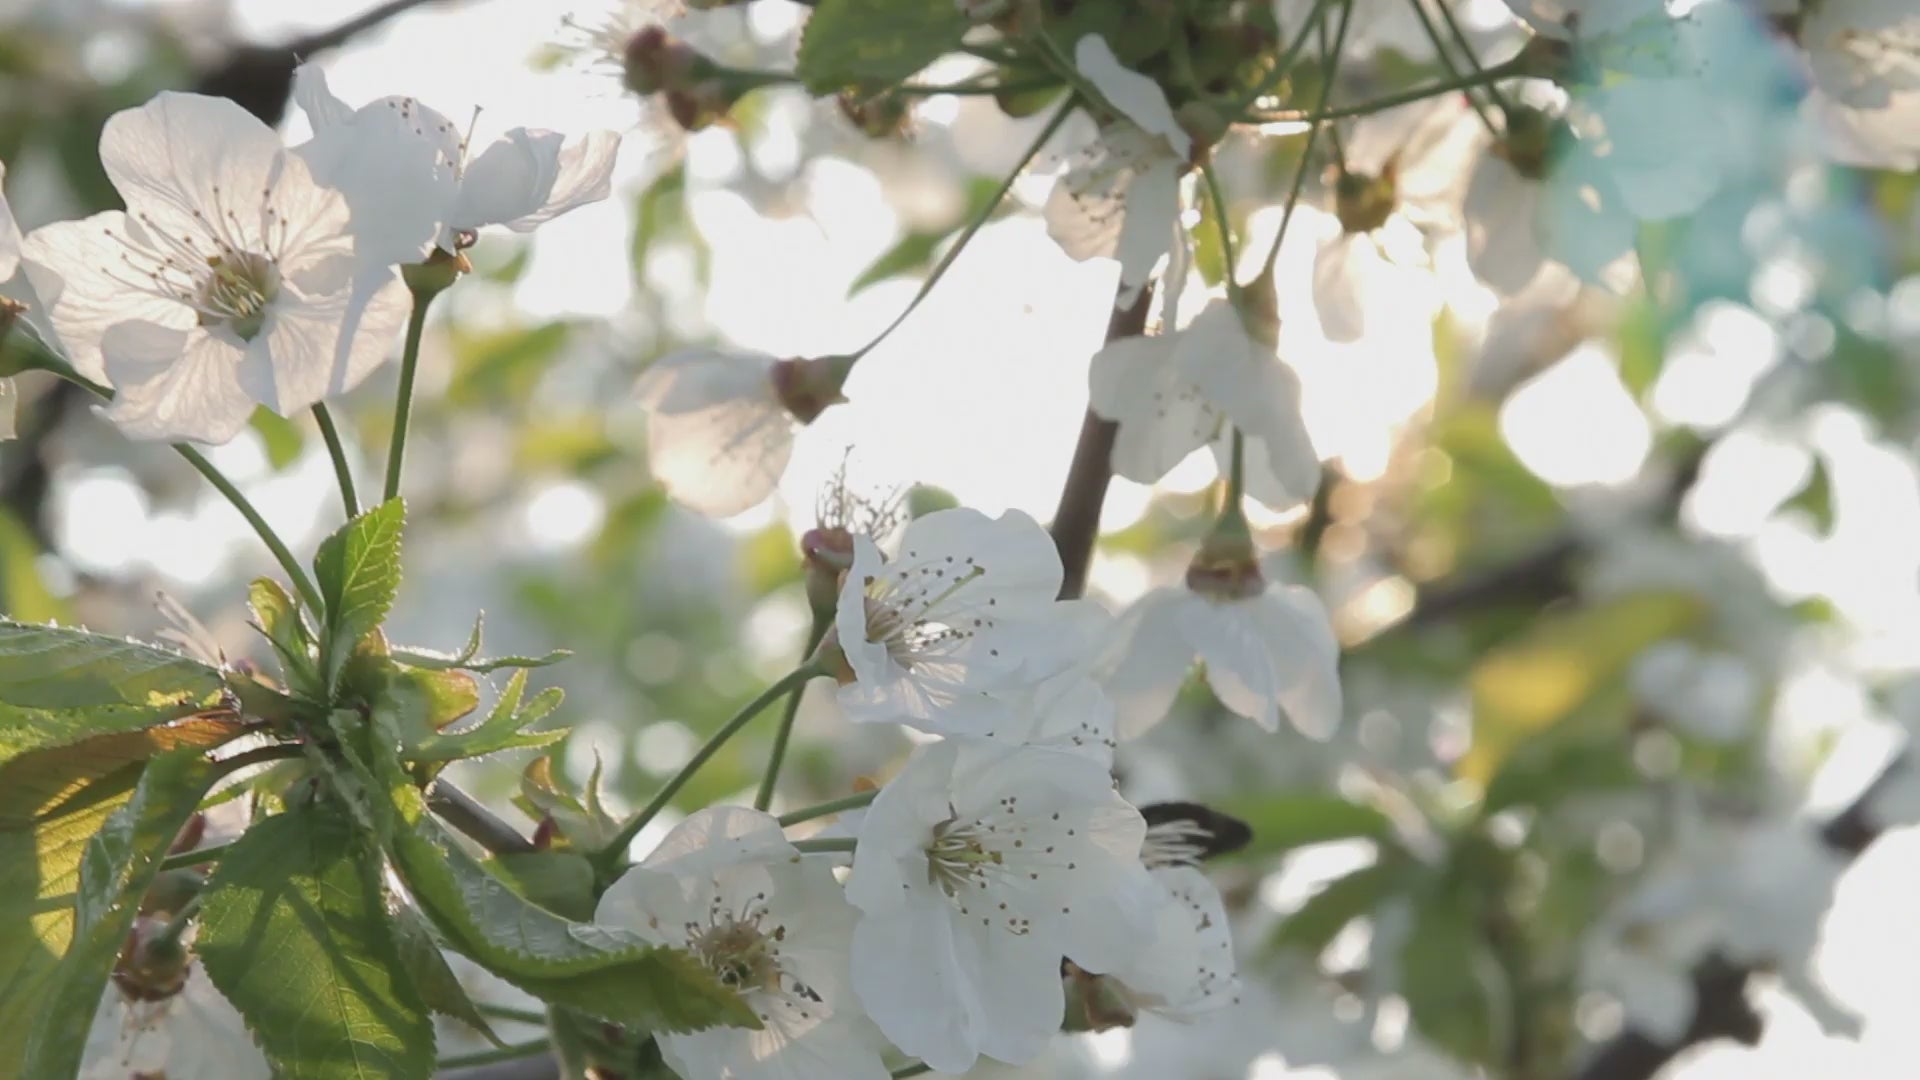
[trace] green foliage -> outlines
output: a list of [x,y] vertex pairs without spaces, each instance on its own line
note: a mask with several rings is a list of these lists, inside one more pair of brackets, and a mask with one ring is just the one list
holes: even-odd
[[1217,808],[1247,823],[1252,831],[1252,842],[1234,857],[1252,859],[1267,858],[1307,845],[1342,839],[1388,840],[1393,836],[1391,822],[1378,810],[1325,792],[1281,792],[1222,799]]
[[501,977],[548,1002],[574,1008],[609,1021],[655,1030],[686,1031],[720,1024],[759,1027],[753,1012],[699,963],[681,951],[652,946],[625,931],[569,920],[529,901],[471,857],[426,812],[424,799],[389,753],[377,764],[387,803],[380,809],[394,818],[389,841],[393,863],[412,894],[450,945]]
[[959,46],[971,22],[952,0],[820,0],[801,37],[796,70],[808,91],[823,95],[847,88],[878,89],[902,81]]
[[407,973],[428,1009],[463,1023],[497,1046],[504,1045],[454,973],[444,954],[442,944],[422,915],[410,905],[392,905],[389,923],[401,968]]
[[482,674],[505,668],[535,668],[549,666],[572,656],[571,650],[557,649],[537,657],[512,655],[490,658],[479,658],[484,628],[484,611],[476,616],[468,641],[459,653],[446,654],[423,649],[395,648],[390,651],[393,659],[412,667],[431,670],[455,669]]
[[115,960],[167,849],[218,776],[218,768],[193,749],[164,754],[148,764],[130,800],[113,812],[84,848],[74,909],[78,914],[71,945],[36,1000],[45,999],[39,1020],[30,1028],[24,1075],[56,1080],[77,1074],[91,1024]]
[[276,471],[283,471],[298,459],[304,447],[305,437],[299,426],[262,405],[255,410],[248,424],[262,439],[270,466]]
[[38,541],[13,512],[0,507],[0,609],[10,618],[24,622],[70,621],[72,617],[69,605],[48,587],[39,569],[40,547]]
[[471,676],[461,671],[419,669],[400,664],[389,663],[381,666],[374,698],[374,710],[400,738],[404,753],[410,756],[412,749],[430,743],[439,736],[440,731],[476,710],[480,699],[478,682]]
[[582,922],[591,921],[596,904],[594,871],[591,863],[584,855],[570,851],[537,851],[502,855],[488,860],[484,863],[490,871],[510,884],[523,896],[542,907],[566,918]]
[[76,892],[80,885],[82,863],[90,841],[117,809],[129,800],[144,765],[136,762],[93,782],[24,819],[0,821],[0,1076],[24,1075],[24,1054],[51,980],[76,931]]
[[1650,592],[1625,596],[1600,605],[1538,620],[1523,636],[1486,655],[1474,668],[1469,679],[1474,708],[1472,746],[1457,768],[1460,776],[1486,785],[1497,772],[1507,756],[1529,736],[1546,729],[1574,713],[1605,685],[1621,676],[1630,662],[1648,645],[1698,626],[1706,613],[1701,598],[1684,593]]
[[405,518],[404,499],[395,498],[361,514],[321,543],[314,559],[315,574],[326,608],[327,633],[323,651],[325,684],[331,690],[359,638],[379,627],[390,609],[400,581],[401,541]]
[[254,624],[271,645],[280,660],[287,685],[297,693],[312,696],[321,694],[315,650],[317,646],[313,633],[302,618],[297,604],[284,588],[271,579],[260,578],[249,586],[249,604],[254,616]]
[[1402,994],[1406,998],[1413,1024],[1425,1037],[1463,1061],[1492,1064],[1511,1027],[1512,997],[1504,974],[1475,921],[1473,908],[1450,891],[1438,890],[1417,907],[1412,930],[1399,955]]
[[527,730],[553,712],[563,700],[563,691],[556,687],[546,688],[522,703],[527,677],[526,670],[517,670],[508,680],[493,708],[482,721],[463,730],[452,732],[436,730],[403,749],[403,757],[412,762],[447,762],[517,748],[535,748],[550,744],[565,736],[567,729]]
[[290,1080],[383,1080],[428,1077],[433,1067],[433,1034],[426,1007],[403,967],[389,922],[378,857],[336,803],[315,801],[253,825],[226,853],[209,883],[196,950],[210,979],[243,1015],[277,1074]]
[[1297,950],[1316,957],[1348,923],[1371,912],[1384,900],[1395,893],[1401,879],[1396,867],[1383,861],[1356,870],[1328,882],[1276,925],[1266,941],[1271,950]]
[[541,757],[529,762],[523,771],[518,793],[513,801],[529,816],[537,820],[551,820],[558,831],[558,841],[561,845],[595,852],[605,847],[618,834],[620,822],[607,812],[601,801],[602,763],[597,759],[586,787],[584,801],[560,789],[553,780],[550,758]]
[[79,630],[0,622],[0,819],[22,822],[92,780],[170,747],[215,745],[239,733],[238,718],[220,673],[206,664],[151,646]]

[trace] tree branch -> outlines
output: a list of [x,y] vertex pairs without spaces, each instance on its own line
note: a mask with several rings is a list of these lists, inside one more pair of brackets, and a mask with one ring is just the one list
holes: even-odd
[[[1079,439],[1050,529],[1064,568],[1060,599],[1077,598],[1084,592],[1087,574],[1099,528],[1099,518],[1111,477],[1110,457],[1118,424],[1102,419],[1089,407],[1085,414]],[[1153,292],[1151,285],[1143,287],[1134,304],[1124,309],[1115,306],[1110,316],[1105,341],[1110,343],[1123,337],[1136,336],[1143,333]]]
[[[1727,1037],[1749,1046],[1758,1043],[1765,1023],[1747,997],[1748,980],[1755,969],[1730,963],[1718,955],[1709,957],[1694,969],[1695,1013],[1686,1031],[1677,1042],[1664,1042],[1630,1029],[1604,1045],[1573,1074],[1575,1080],[1652,1080],[1685,1048]],[[1890,763],[1852,803],[1818,830],[1824,844],[1850,859],[1858,856],[1880,836],[1883,828],[1872,820],[1871,807],[1877,796],[1908,764],[1904,754]]]
[[516,854],[532,852],[536,848],[518,830],[494,814],[474,798],[444,779],[438,779],[427,793],[428,806],[435,814],[494,854]]
[[293,71],[313,54],[339,46],[415,8],[447,0],[387,0],[332,27],[277,45],[239,45],[216,66],[201,73],[193,85],[194,92],[228,98],[270,125],[279,122],[289,100]]

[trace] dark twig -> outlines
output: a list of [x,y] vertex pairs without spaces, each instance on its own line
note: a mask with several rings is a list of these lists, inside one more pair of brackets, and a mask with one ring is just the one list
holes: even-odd
[[[1710,956],[1694,969],[1695,1013],[1686,1031],[1677,1042],[1663,1042],[1636,1030],[1625,1031],[1600,1048],[1573,1075],[1574,1080],[1654,1080],[1673,1059],[1691,1046],[1727,1037],[1749,1046],[1758,1043],[1765,1023],[1747,997],[1748,980],[1756,969],[1730,963],[1720,956]],[[1877,797],[1908,765],[1904,755],[1892,761],[1855,801],[1820,828],[1818,833],[1827,846],[1849,859],[1856,857],[1879,837],[1883,830],[1873,819],[1872,806]]]
[[228,98],[271,125],[280,121],[290,96],[293,72],[298,65],[319,52],[339,46],[414,8],[445,0],[388,0],[332,27],[277,45],[240,45],[227,54],[218,65],[201,73],[192,89],[199,93]]
[[552,1054],[471,1067],[446,1070],[439,1074],[441,1080],[561,1080],[561,1073],[558,1061]]
[[449,824],[494,854],[514,854],[531,852],[537,849],[518,830],[494,814],[471,796],[445,780],[437,780],[428,793],[428,807]]
[[[1118,424],[1099,417],[1090,407],[1084,416],[1082,429],[1050,529],[1064,568],[1060,598],[1076,598],[1084,592],[1088,570],[1099,529],[1100,514],[1111,479],[1110,459]],[[1112,310],[1105,340],[1111,342],[1124,337],[1140,335],[1144,330],[1153,290],[1145,286],[1132,306]]]

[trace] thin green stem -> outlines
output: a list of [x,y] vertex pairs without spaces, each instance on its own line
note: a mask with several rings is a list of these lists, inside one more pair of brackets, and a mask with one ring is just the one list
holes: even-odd
[[515,1008],[507,1006],[476,1002],[476,1008],[482,1015],[492,1018],[527,1024],[544,1026],[549,1021],[545,1012]]
[[1242,430],[1236,425],[1232,433],[1228,480],[1225,501],[1222,511],[1223,516],[1241,513],[1242,500],[1244,495],[1244,476],[1245,438]]
[[1327,120],[1368,115],[1449,92],[1488,85],[1501,80],[1526,74],[1524,61],[1517,59],[1484,70],[1437,82],[1426,84],[1352,105],[1335,108],[1317,108],[1311,113],[1292,112],[1250,113],[1243,118],[1255,123],[1289,122],[1302,123],[1315,123]]
[[1035,54],[1063,81],[1073,88],[1080,98],[1088,103],[1097,105],[1105,111],[1112,113],[1118,112],[1098,89],[1081,74],[1075,62],[1041,24],[1034,23],[1028,36],[1036,45]]
[[545,1037],[499,1048],[439,1059],[435,1067],[442,1069],[476,1066],[526,1058],[548,1051],[551,1046],[550,1040]]
[[889,1076],[896,1080],[923,1075],[932,1071],[932,1066],[922,1062],[899,1068],[891,1072]]
[[[1437,56],[1451,78],[1457,80],[1462,77],[1462,72],[1452,60],[1448,47],[1439,30],[1426,11],[1425,0],[1408,0],[1409,5],[1417,17],[1434,48]],[[1463,92],[1471,106],[1488,132],[1497,138],[1500,134],[1483,104],[1471,92]],[[1443,9],[1445,0],[1441,0]]]
[[810,678],[826,673],[817,662],[810,661],[799,666],[768,687],[744,706],[703,744],[692,757],[655,795],[647,804],[624,823],[614,838],[593,857],[597,868],[609,871],[623,859],[632,841],[646,825],[666,807],[673,797],[707,761],[750,721],[780,696],[805,684]]
[[1250,92],[1243,97],[1234,111],[1244,113],[1259,99],[1272,91],[1287,74],[1332,0],[1316,0],[1302,24],[1299,33],[1285,51],[1279,56],[1263,78]]
[[[753,804],[756,810],[765,811],[770,807],[798,711],[804,696],[805,682],[789,691],[780,724],[776,731],[763,777]],[[831,624],[831,616],[817,613],[813,617],[803,650],[803,658],[812,656]]]
[[155,935],[155,940],[166,940],[177,941],[187,928],[192,919],[200,912],[204,899],[204,892],[197,892],[180,905],[179,909],[171,914],[167,921]]
[[[1301,159],[1286,201],[1282,218],[1263,264],[1262,278],[1270,278],[1282,243],[1295,213],[1311,163],[1314,146],[1321,124],[1317,121],[1309,129],[1301,153]],[[1336,62],[1350,24],[1352,11],[1350,7],[1344,11],[1331,51]],[[1335,71],[1330,69],[1322,86],[1316,112],[1325,114],[1331,93]]]
[[346,517],[351,518],[357,517],[360,511],[352,475],[338,430],[325,403],[315,403],[312,411],[332,461],[337,480]]
[[197,450],[185,443],[174,443],[173,448],[195,468],[246,520],[279,563],[302,598],[316,615],[323,611],[324,605],[320,594],[302,566],[251,503],[222,473]]
[[1230,296],[1238,292],[1238,286],[1234,279],[1236,264],[1231,222],[1227,204],[1217,174],[1209,161],[1201,166],[1201,171],[1214,213],[1221,243],[1224,274]]
[[850,853],[855,850],[856,842],[853,838],[809,838],[792,842],[795,849],[804,854],[811,853]]
[[778,821],[782,828],[849,810],[861,808],[870,805],[878,794],[878,789],[861,792],[850,796],[797,809],[779,817]]
[[856,361],[879,345],[898,329],[926,298],[981,228],[985,225],[1027,166],[1070,114],[1075,102],[1070,98],[1061,104],[1001,183],[991,197],[987,199],[931,271],[914,297],[900,314],[874,338],[850,357]]
[[[1446,0],[1435,0],[1435,4],[1450,34],[1460,49],[1468,64],[1476,72],[1484,72],[1488,70],[1482,67],[1471,43],[1455,18]],[[1504,98],[1496,86],[1489,82],[1486,87],[1490,99],[1505,112],[1511,108]]]
[[204,847],[196,850],[171,854],[162,859],[157,869],[162,872],[184,868],[217,861],[233,847],[233,841]]
[[406,333],[387,467],[383,502],[398,497],[405,447],[407,439],[419,351],[427,311],[433,295],[416,293]]

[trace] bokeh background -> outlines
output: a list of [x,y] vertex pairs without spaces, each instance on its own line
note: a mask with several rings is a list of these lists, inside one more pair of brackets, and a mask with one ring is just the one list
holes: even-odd
[[[1546,730],[1592,740],[1533,768],[1509,863],[1580,884],[1574,901],[1508,910],[1540,948],[1491,995],[1511,1023],[1570,1022],[1553,1046],[1604,1039],[1623,1015],[1576,978],[1591,924],[1698,821],[1821,820],[1853,802],[1920,717],[1897,691],[1920,656],[1920,186],[1912,175],[1807,167],[1770,203],[1782,244],[1748,213],[1700,231],[1723,273],[1680,305],[1548,279],[1509,299],[1478,286],[1454,237],[1417,268],[1382,266],[1370,293],[1386,314],[1353,346],[1320,339],[1306,290],[1314,244],[1337,223],[1308,204],[1281,252],[1282,355],[1299,370],[1328,483],[1311,508],[1256,520],[1274,578],[1315,584],[1346,642],[1347,725],[1330,744],[1259,733],[1194,690],[1147,739],[1122,749],[1122,783],[1135,800],[1197,796],[1241,809],[1266,837],[1216,875],[1237,909],[1247,1000],[1217,1028],[1161,1023],[1069,1041],[1023,1076],[1255,1077],[1455,1076],[1412,1026],[1395,974],[1369,948],[1397,909],[1376,906],[1308,941],[1278,929],[1324,883],[1375,863],[1378,845],[1288,832],[1334,801],[1405,807],[1412,832],[1477,798],[1468,787]],[[721,523],[678,510],[649,478],[634,376],[667,349],[711,340],[791,356],[859,347],[906,305],[940,246],[1035,132],[979,97],[925,100],[906,139],[872,140],[795,87],[753,93],[724,125],[690,135],[621,89],[616,72],[566,52],[565,8],[532,0],[445,0],[388,12],[312,54],[346,101],[412,94],[488,136],[512,125],[625,132],[613,197],[523,236],[490,233],[472,253],[477,271],[437,304],[425,346],[408,469],[407,579],[390,633],[411,646],[456,649],[483,608],[490,653],[576,652],[535,680],[567,689],[556,768],[581,783],[598,764],[615,803],[637,805],[745,698],[793,663],[808,623],[795,540],[839,469],[861,490],[911,489],[914,503],[1051,514],[1084,410],[1086,361],[1101,342],[1115,269],[1062,255],[1036,214],[1073,132],[1026,178],[922,308],[855,371],[841,406],[804,431],[776,500]],[[176,596],[235,657],[264,652],[246,624],[245,583],[274,569],[241,519],[173,455],[124,442],[73,393],[23,377],[17,440],[0,446],[0,604],[10,616],[149,635],[162,628],[154,593]],[[271,93],[284,47],[373,10],[360,0],[14,0],[0,4],[0,155],[22,227],[92,212],[113,198],[93,155],[102,120],[166,87]],[[1687,1052],[1672,1077],[1915,1076],[1920,1014],[1920,831],[1895,827],[1859,854],[1809,938],[1813,973],[1860,1031],[1849,1039],[1763,976],[1755,981],[1765,1032],[1753,1048],[1720,1041]],[[1090,591],[1115,609],[1179,574],[1209,519],[1213,466],[1202,455],[1153,488],[1114,482]],[[299,550],[338,524],[331,471],[311,423],[267,416],[212,456]],[[786,800],[834,798],[898,759],[903,735],[845,726],[823,693],[804,707]],[[675,23],[702,50],[744,68],[790,65],[803,6],[758,0]],[[1272,234],[1300,140],[1243,137],[1221,149],[1222,176],[1256,254]],[[364,482],[375,476],[391,424],[391,368],[338,404]],[[767,745],[750,730],[682,792],[683,810],[752,789]],[[1427,76],[1433,61],[1386,27],[1369,48],[1383,89]],[[457,766],[468,789],[505,808],[525,758]],[[1498,0],[1459,5],[1467,27],[1497,53],[1512,21]]]

